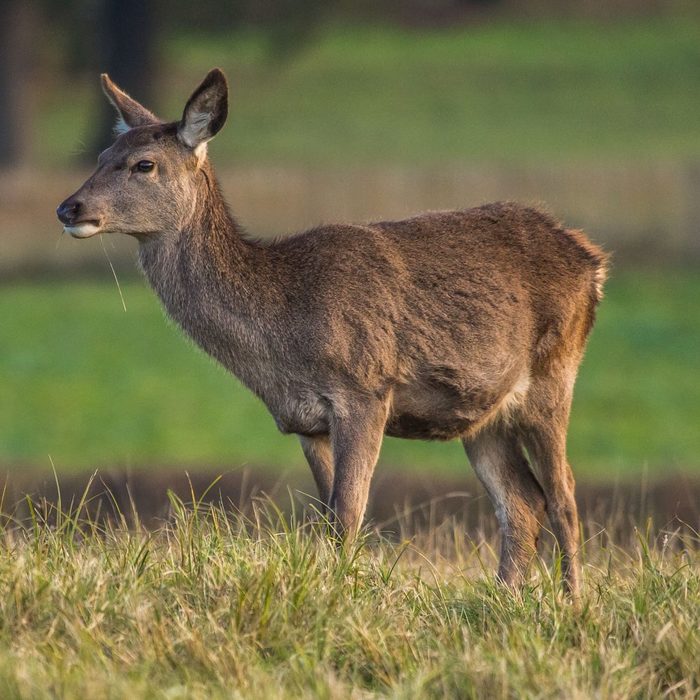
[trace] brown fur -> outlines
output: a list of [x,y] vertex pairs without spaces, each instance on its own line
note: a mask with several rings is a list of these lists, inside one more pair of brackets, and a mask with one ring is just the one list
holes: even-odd
[[[426,213],[403,221],[328,225],[268,244],[248,239],[228,211],[206,156],[206,142],[222,125],[227,111],[225,78],[215,69],[192,96],[179,123],[162,124],[104,78],[105,90],[129,129],[99,158],[97,172],[58,211],[73,235],[82,235],[81,221],[92,221],[99,232],[123,232],[139,238],[141,266],[167,311],[191,338],[263,399],[282,432],[298,433],[324,502],[341,531],[353,534],[361,523],[383,434],[416,439],[462,440],[472,463],[494,502],[503,533],[499,578],[512,586],[522,580],[546,510],[560,544],[569,588],[577,592],[577,519],[571,470],[566,460],[565,441],[575,376],[601,294],[607,258],[579,231],[567,230],[541,211],[511,203],[498,203],[467,210]],[[154,172],[141,173],[135,164],[144,159],[155,162]],[[524,449],[539,473],[536,479]]]

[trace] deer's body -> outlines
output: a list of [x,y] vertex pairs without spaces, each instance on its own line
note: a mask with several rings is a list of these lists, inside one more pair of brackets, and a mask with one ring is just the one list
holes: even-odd
[[[107,81],[108,94],[132,129],[118,139],[109,158],[79,193],[62,205],[69,231],[111,230],[101,223],[106,215],[80,220],[66,214],[68,203],[77,216],[85,198],[113,170],[164,143],[162,172],[172,169],[173,152],[184,160],[186,173],[172,188],[173,210],[159,215],[159,200],[142,209],[143,225],[136,223],[112,225],[139,238],[141,266],[170,316],[201,346],[264,401],[281,431],[298,434],[319,488],[321,501],[330,507],[341,530],[352,532],[361,524],[382,435],[421,439],[461,439],[475,468],[495,504],[503,534],[499,576],[508,583],[518,582],[531,555],[546,509],[562,548],[570,588],[576,591],[576,512],[571,471],[565,456],[565,439],[574,381],[604,279],[605,256],[579,232],[567,230],[537,210],[505,202],[462,211],[428,213],[406,220],[357,225],[329,225],[265,245],[246,238],[230,215],[201,148],[209,132],[198,143],[194,137],[207,115],[213,122],[226,84],[214,71],[192,97],[179,124],[163,125]],[[128,193],[118,193],[112,206],[119,211],[132,205]],[[526,448],[540,474],[536,479],[525,457]]]
[[333,412],[351,406],[353,395],[386,396],[392,398],[385,434],[402,438],[449,439],[468,437],[495,417],[507,417],[524,398],[558,333],[560,345],[581,346],[586,335],[580,320],[589,318],[596,300],[596,258],[591,248],[538,211],[512,204],[494,204],[470,210],[432,213],[402,221],[382,222],[362,226],[331,225],[265,245],[243,237],[217,191],[203,192],[202,217],[179,235],[158,238],[140,246],[140,262],[147,277],[170,314],[193,340],[235,375],[264,401],[282,431],[310,436],[329,433]]

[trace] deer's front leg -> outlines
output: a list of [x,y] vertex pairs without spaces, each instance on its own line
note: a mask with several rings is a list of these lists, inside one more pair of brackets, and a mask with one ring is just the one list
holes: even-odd
[[337,534],[342,537],[352,538],[360,528],[367,504],[370,482],[379,454],[388,413],[388,405],[385,401],[371,400],[363,396],[363,400],[350,405],[342,417],[336,416],[331,427],[331,438],[334,462],[334,477],[330,505]]

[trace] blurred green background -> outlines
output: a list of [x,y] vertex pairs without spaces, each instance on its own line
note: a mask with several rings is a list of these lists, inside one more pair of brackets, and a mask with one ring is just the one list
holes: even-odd
[[[251,465],[288,470],[304,465],[296,439],[279,435],[262,404],[191,345],[166,321],[153,295],[136,274],[134,242],[113,240],[74,241],[62,236],[53,212],[57,204],[81,184],[109,134],[112,117],[99,90],[98,73],[107,70],[122,87],[166,119],[178,119],[187,96],[208,69],[217,64],[228,73],[232,95],[229,123],[209,149],[235,215],[257,236],[275,235],[335,219],[367,220],[408,215],[422,209],[471,206],[496,198],[541,203],[614,253],[612,274],[579,378],[570,435],[570,455],[578,474],[594,478],[700,471],[700,8],[692,2],[545,2],[468,1],[348,2],[292,1],[167,3],[99,0],[66,3],[10,0],[0,9],[0,466],[7,470],[46,470],[50,457],[60,471],[88,470],[105,466],[214,468]],[[459,445],[386,440],[381,462],[410,470],[461,471],[466,461]],[[120,282],[126,311],[109,262]]]

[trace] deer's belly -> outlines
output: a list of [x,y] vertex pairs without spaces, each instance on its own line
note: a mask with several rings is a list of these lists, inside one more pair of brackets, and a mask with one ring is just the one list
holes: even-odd
[[460,437],[465,437],[480,427],[484,422],[484,418],[476,420],[457,415],[447,415],[424,416],[407,413],[401,413],[391,415],[385,430],[385,435],[407,439],[436,440],[450,440]]
[[[518,384],[515,388],[489,385],[476,386],[468,390],[457,390],[454,386],[433,380],[426,382],[417,382],[394,389],[392,405],[384,432],[389,436],[411,439],[436,440],[448,440],[469,436],[493,418],[509,401],[508,397],[514,392],[527,389]],[[300,389],[288,393],[282,400],[266,402],[280,432],[310,436],[329,433],[332,409],[328,402],[307,389]]]
[[428,382],[419,382],[402,387],[395,391],[392,409],[385,431],[388,436],[412,439],[435,440],[448,440],[466,436],[478,429],[496,413],[503,394],[502,390],[496,387],[477,387],[470,391],[457,390],[454,386],[432,380]]

